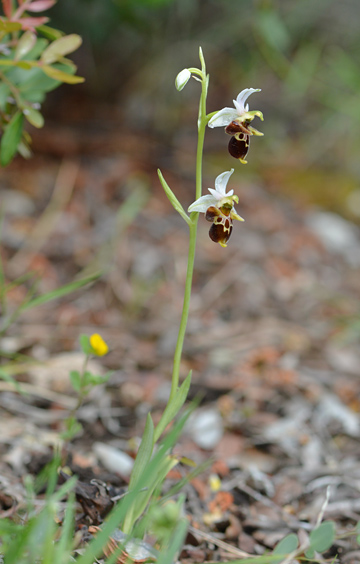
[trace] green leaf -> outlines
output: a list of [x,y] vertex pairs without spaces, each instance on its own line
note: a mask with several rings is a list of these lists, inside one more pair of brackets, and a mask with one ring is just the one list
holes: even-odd
[[335,523],[329,520],[322,523],[315,529],[310,533],[309,542],[310,540],[310,550],[312,550],[321,553],[329,549],[332,545],[335,539]]
[[15,58],[16,60],[20,59],[29,53],[34,47],[36,43],[36,34],[30,31],[26,31],[21,37],[18,42],[16,46],[15,53]]
[[21,156],[26,159],[29,159],[32,155],[31,149],[25,140],[21,140],[18,146],[18,151]]
[[72,75],[54,67],[48,65],[44,65],[40,67],[46,75],[55,80],[66,83],[71,84],[76,84],[84,82],[85,79],[82,77]]
[[27,547],[30,543],[33,535],[37,520],[33,518],[34,519],[29,520],[27,524],[17,531],[16,538],[16,542],[10,542],[6,551],[6,564],[14,564],[23,561],[22,556]]
[[129,485],[129,489],[134,488],[139,480],[139,478],[149,462],[150,461],[153,450],[154,427],[152,419],[150,413],[148,413],[145,427],[143,435],[137,454],[131,475]]
[[27,302],[20,307],[21,311],[27,310],[38,306],[53,300],[64,296],[83,287],[83,286],[94,281],[100,277],[101,273],[96,273],[89,276],[79,280],[74,281],[55,290],[33,299]]
[[[175,456],[165,455],[162,459],[158,465],[157,471],[156,475],[147,481],[146,487],[146,491],[141,493],[137,498],[134,504],[133,513],[133,522],[135,522],[140,516],[143,513],[153,494],[155,489],[162,485],[168,473],[178,464],[178,460]],[[142,469],[141,479],[145,473],[146,476],[146,467]]]
[[1,140],[0,147],[0,161],[2,166],[6,166],[12,159],[16,153],[18,145],[21,139],[23,128],[23,123],[24,117],[21,111],[17,111],[14,115],[7,126]]
[[33,65],[26,61],[14,61],[14,66],[20,68],[24,70],[29,70],[31,69]]
[[[88,379],[88,384],[89,384],[94,387],[95,386],[100,385],[107,382],[111,374],[111,372],[108,372],[108,373],[103,376],[103,375],[90,374],[89,376]],[[87,373],[85,374],[89,374],[90,373]]]
[[170,544],[162,550],[156,564],[167,564],[170,562],[175,562],[180,551],[184,543],[188,527],[188,523],[187,519],[181,519],[177,525],[171,540]]
[[5,369],[1,368],[0,369],[0,379],[2,379],[7,382],[12,384],[17,391],[17,392],[22,393],[22,392],[21,388],[19,384]]
[[272,554],[272,555],[277,555],[282,556],[278,559],[271,559],[271,564],[280,564],[286,555],[290,554],[292,552],[297,549],[298,545],[298,538],[296,534],[292,533],[283,538],[276,546]]
[[154,435],[154,441],[157,442],[157,441],[167,426],[175,417],[178,413],[185,402],[188,394],[191,382],[192,372],[191,370],[188,375],[177,391],[175,396],[172,402],[168,403],[156,428]]
[[[130,491],[134,489],[139,481],[143,476],[144,471],[147,467],[150,461],[153,451],[154,442],[153,441],[154,428],[151,416],[152,415],[148,414],[146,423],[143,435],[131,474],[129,485],[129,489]],[[139,500],[135,500],[126,516],[123,527],[124,532],[127,534],[131,532],[135,521],[139,515],[134,511]],[[148,497],[146,499],[145,505],[146,505]]]
[[103,524],[102,529],[90,543],[87,549],[77,560],[77,564],[93,564],[95,557],[99,555],[102,549],[108,542],[109,537],[124,519],[141,492],[142,488],[146,487],[159,467],[160,461],[164,458],[164,453],[171,449],[176,443],[188,417],[188,414],[183,416],[167,436],[166,436],[159,449],[152,458],[148,466],[143,473],[137,487],[131,491],[117,503]]
[[[17,75],[12,79],[14,83],[18,85],[19,90],[27,102],[33,103],[35,102],[42,103],[45,97],[45,93],[55,89],[62,83],[60,81],[45,75],[41,68],[37,67],[34,67],[26,72],[17,69]],[[65,64],[57,64],[56,68],[68,74],[72,74],[76,71],[71,65]]]
[[67,500],[65,515],[61,528],[61,534],[60,538],[56,543],[56,552],[52,564],[61,564],[71,561],[71,555],[73,547],[75,515],[75,497],[74,492],[71,492]]
[[63,36],[63,32],[61,31],[44,24],[44,25],[37,26],[37,32],[41,33],[45,37],[51,40],[52,41],[58,39]]
[[166,182],[160,170],[160,169],[157,170],[160,182],[169,200],[173,206],[176,211],[181,215],[188,225],[190,224],[190,219],[183,208],[181,204],[176,197]]
[[74,51],[80,47],[82,40],[80,36],[76,34],[71,34],[60,38],[51,43],[43,52],[40,58],[43,63],[48,64],[54,63],[60,59],[64,56]]
[[1,19],[0,22],[0,31],[2,32],[11,33],[15,31],[19,31],[21,28],[21,23],[17,22],[13,22]]
[[59,502],[74,488],[76,484],[78,479],[76,476],[72,476],[63,484],[56,491],[53,495],[52,494],[51,500],[55,502]]
[[8,85],[4,83],[1,83],[0,86],[0,107],[3,111],[4,110],[8,100],[8,98],[10,94],[10,89]]
[[37,38],[36,42],[32,49],[28,52],[27,56],[27,60],[30,60],[34,61],[38,59],[48,44],[47,40],[43,38]]
[[37,110],[31,107],[29,107],[24,110],[24,115],[27,121],[32,125],[37,128],[42,128],[44,124],[44,118],[41,113]]
[[[11,67],[16,68],[20,68],[24,70],[29,70],[34,66],[34,62],[32,61],[18,61],[11,59],[0,59],[0,66]],[[9,76],[10,72],[9,73],[7,76]]]
[[79,371],[72,370],[71,372],[70,370],[70,381],[72,386],[76,392],[79,392],[81,388],[81,377]]
[[88,355],[92,353],[92,348],[90,344],[89,336],[85,334],[81,334],[79,339],[80,341],[80,346],[85,355]]
[[269,9],[258,12],[257,24],[259,31],[268,45],[278,51],[285,52],[288,48],[291,42],[291,38],[289,34],[289,31],[282,19],[280,14],[275,10]]
[[25,95],[26,99],[31,102],[41,102],[44,96],[44,93],[54,89],[60,84],[60,81],[55,80],[44,74],[40,68],[34,68],[29,71],[17,77],[17,82],[20,92]]
[[70,441],[78,434],[83,430],[81,423],[79,423],[75,417],[69,417],[69,418],[65,420],[66,429],[60,434],[61,439],[65,441]]

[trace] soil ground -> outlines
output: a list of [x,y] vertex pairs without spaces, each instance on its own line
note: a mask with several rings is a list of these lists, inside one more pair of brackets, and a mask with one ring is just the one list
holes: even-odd
[[[186,486],[186,513],[192,525],[179,559],[183,562],[223,561],[266,552],[291,531],[306,539],[323,510],[323,518],[335,520],[338,538],[325,557],[333,562],[359,563],[360,553],[355,537],[340,538],[355,528],[360,513],[360,394],[359,311],[360,284],[359,231],[349,222],[342,223],[344,244],[328,241],[339,226],[337,218],[279,195],[264,182],[241,182],[241,165],[230,159],[226,166],[237,169],[230,184],[239,196],[238,212],[247,220],[236,225],[226,250],[213,243],[208,236],[209,223],[200,218],[192,302],[182,366],[182,379],[193,370],[190,397],[201,401],[174,452],[208,467]],[[32,272],[37,273],[36,294],[42,295],[83,276],[101,272],[97,281],[67,296],[23,312],[0,340],[3,366],[12,366],[13,375],[27,393],[21,394],[8,381],[0,380],[1,440],[0,487],[0,516],[14,515],[24,500],[23,478],[27,473],[38,474],[51,455],[75,400],[68,373],[82,365],[79,335],[100,333],[111,349],[108,355],[93,362],[93,371],[101,373],[111,370],[110,380],[85,402],[78,414],[84,430],[69,446],[66,463],[79,477],[87,495],[78,497],[78,524],[85,528],[100,525],[110,495],[91,483],[93,477],[120,492],[127,486],[128,472],[113,470],[107,445],[134,457],[134,438],[141,436],[148,410],[157,422],[167,401],[173,356],[182,305],[188,242],[187,227],[168,202],[157,179],[157,165],[185,208],[193,201],[192,159],[184,140],[170,157],[169,150],[150,138],[141,141],[145,149],[138,155],[139,136],[111,128],[98,132],[57,125],[56,130],[50,124],[35,139],[33,160],[17,160],[0,175],[4,213],[2,236],[4,273],[8,283]],[[8,311],[12,311],[25,299],[35,280],[26,278],[8,293]],[[168,476],[167,489],[191,470],[181,465]],[[213,186],[213,178],[205,169],[204,188]],[[94,505],[92,496],[102,496],[103,505]],[[221,479],[219,489],[214,488],[213,473]],[[330,227],[322,231],[324,217]]]

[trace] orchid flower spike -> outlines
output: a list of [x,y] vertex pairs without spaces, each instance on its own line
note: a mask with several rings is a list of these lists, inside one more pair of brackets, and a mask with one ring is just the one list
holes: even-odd
[[245,221],[242,217],[238,215],[234,207],[234,202],[238,204],[238,196],[234,195],[232,189],[226,194],[226,189],[228,181],[235,169],[223,173],[218,176],[215,181],[215,189],[209,188],[210,194],[202,196],[190,205],[188,209],[189,213],[194,212],[204,213],[206,220],[212,222],[209,232],[209,236],[214,242],[219,243],[222,247],[226,247],[232,231],[233,220]]
[[245,159],[249,149],[250,139],[251,135],[261,136],[264,134],[250,125],[253,119],[257,116],[263,121],[263,115],[261,111],[249,111],[249,105],[245,103],[247,99],[252,93],[262,91],[259,89],[248,88],[241,91],[235,100],[233,100],[235,108],[231,108],[225,107],[214,115],[209,121],[208,126],[212,128],[217,127],[225,127],[225,132],[232,136],[229,143],[228,149],[231,156],[240,160],[241,163],[246,164],[247,162]]

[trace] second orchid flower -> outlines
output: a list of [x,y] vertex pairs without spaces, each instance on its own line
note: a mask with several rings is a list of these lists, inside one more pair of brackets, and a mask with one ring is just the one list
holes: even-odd
[[209,232],[209,236],[214,242],[218,243],[225,248],[232,232],[233,224],[233,220],[245,221],[242,217],[238,215],[234,207],[234,202],[238,204],[238,196],[234,195],[233,189],[226,193],[226,189],[228,181],[235,169],[223,173],[218,176],[215,181],[215,189],[209,188],[210,194],[202,196],[190,205],[188,209],[189,212],[199,212],[205,214],[205,219],[212,222]]
[[228,149],[231,156],[240,160],[241,163],[246,164],[246,158],[249,148],[251,135],[261,136],[264,134],[250,125],[253,119],[257,116],[263,121],[263,115],[261,111],[249,111],[249,106],[245,103],[247,99],[252,93],[261,91],[258,89],[248,88],[241,91],[235,100],[233,100],[235,108],[231,108],[225,107],[210,118],[208,125],[210,128],[219,127],[225,127],[225,132],[232,136],[229,142]]

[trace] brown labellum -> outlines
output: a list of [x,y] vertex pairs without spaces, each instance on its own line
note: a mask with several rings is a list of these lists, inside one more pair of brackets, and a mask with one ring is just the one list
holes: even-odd
[[241,134],[239,140],[237,137],[233,136],[230,140],[228,145],[228,149],[231,156],[240,160],[244,160],[247,154],[249,149],[250,139],[249,135]]
[[232,232],[232,221],[230,217],[218,216],[214,221],[209,231],[209,235],[212,241],[219,243],[226,244],[229,239]]
[[[242,124],[237,121],[233,121],[225,127],[225,132],[228,134],[233,135],[237,133],[243,133],[249,135],[250,133],[249,129],[243,124]],[[248,124],[245,121],[246,125]]]

